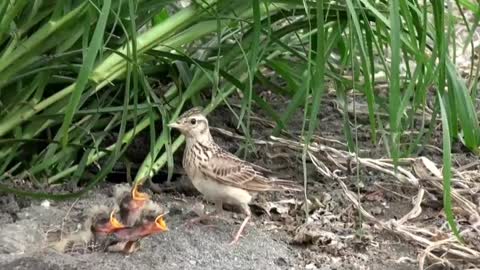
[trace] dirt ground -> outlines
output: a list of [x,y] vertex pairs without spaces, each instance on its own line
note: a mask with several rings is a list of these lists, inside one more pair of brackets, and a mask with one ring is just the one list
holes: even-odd
[[170,212],[166,221],[169,227],[170,232],[153,236],[144,240],[139,251],[129,256],[125,256],[118,254],[96,253],[86,254],[61,254],[44,247],[46,232],[63,226],[74,228],[74,222],[79,220],[84,210],[99,204],[111,204],[111,199],[108,195],[112,185],[106,185],[86,197],[74,202],[51,203],[49,207],[42,206],[38,201],[18,212],[15,223],[7,222],[2,224],[1,241],[0,245],[1,261],[0,269],[143,269],[250,269],[254,266],[263,269],[281,269],[298,263],[298,259],[292,255],[300,253],[284,243],[285,235],[254,228],[250,229],[244,239],[237,246],[229,246],[230,237],[236,226],[220,223],[216,229],[201,225],[189,227],[184,225],[185,221],[194,215],[189,213],[189,209],[195,202],[194,198],[183,198],[170,195],[165,196],[155,195],[152,200],[159,202],[165,202]]
[[[170,210],[166,220],[170,230],[143,240],[139,251],[129,256],[99,252],[87,254],[61,254],[45,246],[47,232],[56,229],[71,231],[78,225],[85,210],[94,205],[112,204],[113,183],[106,182],[78,200],[59,202],[30,200],[2,194],[0,203],[0,269],[103,269],[272,269],[395,269],[402,270],[419,269],[417,257],[421,251],[417,245],[379,228],[362,217],[345,197],[338,183],[327,180],[316,172],[311,163],[308,163],[308,198],[313,202],[309,207],[309,222],[305,225],[305,214],[302,193],[291,196],[276,194],[262,194],[251,206],[254,213],[253,219],[247,227],[245,235],[237,245],[229,247],[228,242],[242,219],[241,215],[228,210],[224,213],[231,221],[217,221],[214,227],[199,225],[188,228],[183,224],[194,215],[191,210],[196,203],[202,202],[201,197],[189,188],[188,180],[184,177],[174,178],[173,187],[168,192],[152,193],[153,199]],[[412,197],[416,194],[416,190],[397,183],[387,175],[362,173],[359,178],[352,174],[345,181],[350,189],[362,196],[362,206],[379,219],[399,218],[410,210]],[[248,155],[249,160],[274,170],[284,176],[303,182],[303,169],[300,156],[282,155],[267,147],[257,146],[257,151]],[[327,101],[322,109],[319,134],[322,138],[344,142],[341,116],[333,102]],[[383,157],[384,145],[371,145],[368,133],[368,125],[359,124],[357,128],[360,148],[363,154],[372,157]],[[431,203],[415,221],[419,223],[445,223],[441,214],[441,203]],[[209,117],[211,125],[237,133],[242,132],[234,129],[235,119],[225,119],[225,108],[221,108]],[[230,151],[237,152],[245,142],[213,132],[218,143]],[[476,159],[458,146],[459,151],[454,155],[455,166],[465,165]],[[252,138],[265,138],[269,132],[262,128],[253,126]],[[441,160],[440,153],[426,149],[422,154],[436,161]],[[276,107],[284,106],[284,100],[271,100]],[[301,122],[295,121],[290,128],[300,130]],[[438,265],[428,269],[446,269],[445,265]],[[212,204],[206,204],[208,209],[213,209]],[[460,264],[456,269],[463,269]]]
[[[85,210],[94,205],[111,204],[112,198],[107,194],[111,193],[112,184],[104,184],[101,188],[77,201],[55,202],[50,203],[34,201],[28,206],[22,208],[12,199],[7,207],[2,207],[0,239],[0,269],[100,269],[104,270],[117,269],[334,269],[385,269],[386,264],[391,269],[416,269],[415,265],[408,263],[395,263],[402,256],[414,256],[414,251],[409,245],[391,237],[376,237],[377,245],[365,245],[359,242],[355,243],[353,247],[343,247],[341,243],[316,247],[292,244],[292,235],[282,229],[281,222],[272,222],[266,215],[256,216],[247,228],[245,235],[237,245],[233,246],[228,245],[234,230],[238,228],[238,222],[233,224],[222,221],[215,222],[216,227],[201,225],[187,227],[184,223],[194,215],[190,210],[200,199],[170,194],[154,195],[153,200],[164,204],[171,211],[166,219],[170,231],[144,239],[140,250],[130,256],[108,253],[73,254],[62,254],[46,247],[46,232],[57,229],[74,230],[76,223],[80,222]],[[324,230],[342,231],[342,228],[333,228],[332,224],[325,224]],[[226,212],[230,216],[235,215],[237,221],[241,221],[240,215]],[[16,208],[15,214],[9,214],[8,207]]]

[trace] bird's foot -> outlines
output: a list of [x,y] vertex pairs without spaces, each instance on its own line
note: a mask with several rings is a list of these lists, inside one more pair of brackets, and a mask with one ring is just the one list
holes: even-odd
[[247,224],[250,219],[250,215],[248,215],[244,220],[241,225],[239,229],[235,235],[233,239],[229,244],[229,245],[233,245],[237,243],[241,237],[244,230]]
[[228,245],[231,246],[235,245],[239,240],[242,236],[243,235],[239,235],[235,236],[231,242],[230,241]]

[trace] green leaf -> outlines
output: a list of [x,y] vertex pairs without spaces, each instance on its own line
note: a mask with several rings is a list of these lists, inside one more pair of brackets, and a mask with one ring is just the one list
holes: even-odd
[[399,157],[400,134],[401,134],[400,126],[401,116],[398,111],[401,103],[400,92],[400,68],[401,60],[400,56],[401,48],[401,44],[400,37],[401,33],[400,20],[400,9],[399,0],[390,0],[390,16],[391,38],[391,60],[390,73],[391,77],[390,80],[389,101],[391,144],[392,157],[396,165]]
[[438,90],[438,98],[440,102],[441,114],[442,121],[443,141],[443,201],[444,209],[449,226],[452,231],[457,238],[458,239],[463,242],[463,240],[459,233],[456,223],[452,208],[451,185],[451,176],[452,178],[451,169],[451,152],[450,129],[448,125],[448,116],[446,112],[446,108],[445,103],[441,95]]
[[72,121],[80,101],[81,96],[88,82],[89,75],[92,71],[98,53],[102,46],[103,38],[108,17],[110,13],[111,4],[111,0],[103,0],[103,6],[93,35],[84,61],[75,85],[66,110],[65,117],[59,132],[62,133],[62,145],[66,146],[68,142],[68,129]]

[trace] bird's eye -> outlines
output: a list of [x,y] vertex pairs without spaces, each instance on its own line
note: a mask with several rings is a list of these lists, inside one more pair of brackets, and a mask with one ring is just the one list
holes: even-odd
[[195,120],[194,118],[190,120],[190,123],[193,125],[197,124],[196,123],[196,118]]

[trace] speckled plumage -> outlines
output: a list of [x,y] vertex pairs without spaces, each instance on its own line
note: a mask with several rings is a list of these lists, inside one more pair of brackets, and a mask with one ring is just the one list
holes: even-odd
[[224,150],[220,146],[216,144],[210,132],[207,118],[201,112],[200,108],[196,107],[182,114],[178,120],[174,123],[170,124],[170,127],[178,129],[186,138],[186,145],[183,158],[183,166],[187,174],[196,188],[203,194],[206,199],[215,203],[219,212],[222,208],[222,203],[227,203],[240,206],[247,216],[242,225],[234,240],[236,242],[251,214],[248,204],[257,192],[291,190],[299,190],[295,183],[285,180],[275,180],[267,178],[261,171],[269,171],[254,164],[247,162]]

